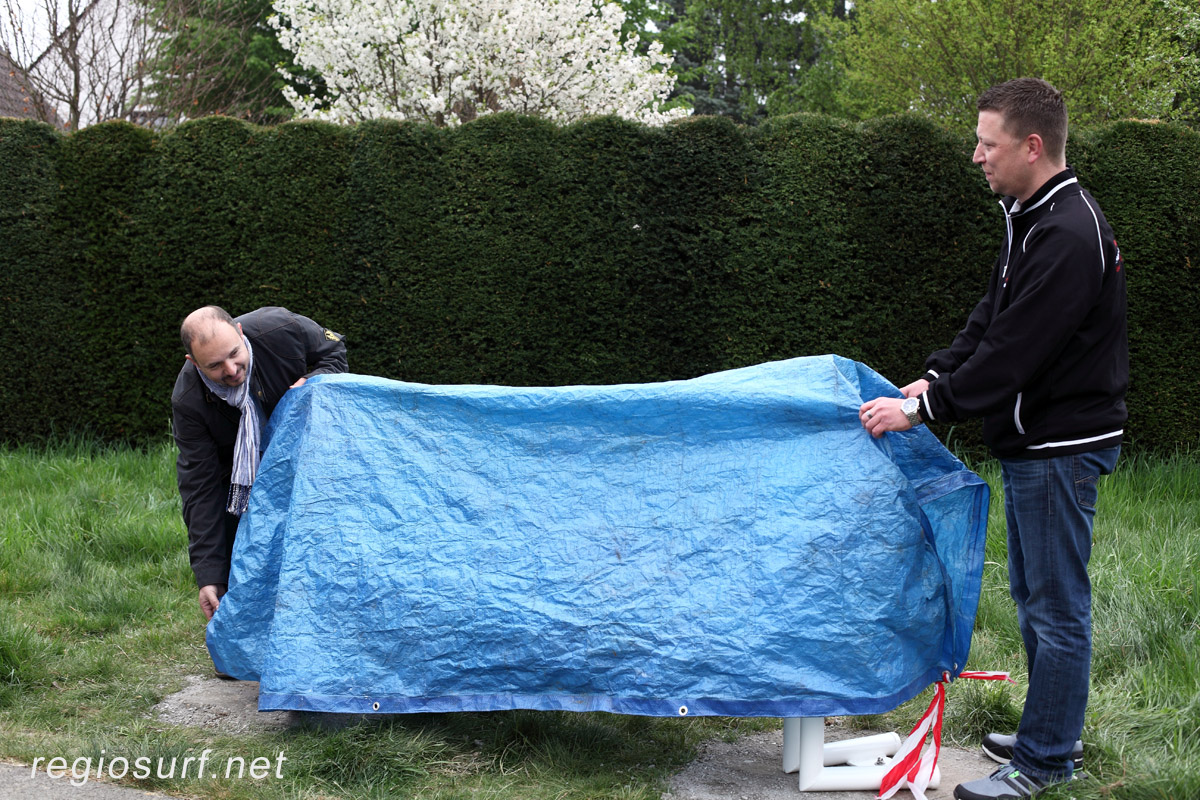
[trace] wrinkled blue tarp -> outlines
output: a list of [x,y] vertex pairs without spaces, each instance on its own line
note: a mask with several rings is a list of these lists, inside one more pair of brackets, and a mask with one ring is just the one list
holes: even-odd
[[795,359],[659,384],[541,388],[421,385],[353,375],[320,376],[286,395],[269,424],[270,443],[236,540],[230,587],[208,629],[207,642],[218,670],[260,682],[260,709],[390,713],[533,708],[657,715],[813,716],[884,713],[966,663],[982,570],[989,489],[923,428],[874,440],[860,426],[857,413],[862,400],[899,392],[870,369],[838,356]]

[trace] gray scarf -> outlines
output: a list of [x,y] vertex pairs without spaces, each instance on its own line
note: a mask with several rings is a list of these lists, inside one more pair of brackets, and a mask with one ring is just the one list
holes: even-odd
[[214,383],[201,370],[197,370],[208,389],[231,406],[240,410],[241,414],[234,452],[232,475],[227,507],[228,512],[239,516],[247,510],[249,493],[254,482],[259,464],[261,428],[259,408],[250,389],[253,366],[253,353],[249,340],[243,335],[243,343],[249,357],[245,379],[238,387],[230,387]]

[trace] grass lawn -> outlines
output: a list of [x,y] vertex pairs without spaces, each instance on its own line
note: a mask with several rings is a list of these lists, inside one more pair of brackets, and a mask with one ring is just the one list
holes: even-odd
[[[309,728],[230,734],[165,725],[152,717],[150,707],[186,684],[187,675],[211,675],[174,483],[173,450],[168,444],[146,452],[74,444],[48,450],[0,450],[0,757],[28,763],[53,758],[126,759],[132,776],[141,757],[150,765],[199,756],[210,748],[209,764],[225,764],[231,756],[271,764],[259,780],[205,777],[123,780],[143,788],[211,798],[466,798],[658,798],[670,773],[690,760],[701,740],[777,725],[773,720],[713,718],[669,719],[546,712],[426,715],[382,718],[339,730]],[[1089,781],[1071,787],[1075,797],[1200,799],[1200,456],[1126,459],[1102,486],[1092,565],[1095,631],[1091,702],[1084,736]],[[1015,730],[1024,690],[1024,658],[1006,585],[1003,511],[996,464],[986,461],[979,470],[994,488],[984,584],[969,668],[1012,671],[1016,685],[960,681],[949,686],[945,736],[952,743],[974,746],[985,730]],[[905,733],[928,704],[927,693],[884,717],[855,719],[852,724]]]

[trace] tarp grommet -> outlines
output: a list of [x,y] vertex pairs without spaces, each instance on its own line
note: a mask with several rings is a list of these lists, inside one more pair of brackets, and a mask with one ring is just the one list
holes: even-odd
[[686,716],[688,713],[688,707],[685,705],[681,705],[678,710],[678,714],[681,716]]
[[372,703],[372,708],[374,711],[378,711],[380,707],[379,701],[378,703],[377,701]]

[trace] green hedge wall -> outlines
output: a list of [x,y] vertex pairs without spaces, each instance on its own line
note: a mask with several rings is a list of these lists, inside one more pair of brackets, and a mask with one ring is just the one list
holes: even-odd
[[73,419],[57,415],[53,407],[73,394],[69,373],[75,359],[70,343],[80,338],[74,309],[78,304],[78,285],[62,252],[65,238],[56,212],[61,198],[57,172],[63,141],[49,126],[0,119],[0,328],[3,344],[0,348],[0,437],[7,439],[44,436],[76,426]]
[[[745,130],[722,118],[698,118],[657,130],[608,117],[562,127],[532,118],[497,114],[453,130],[386,121],[343,127],[307,122],[264,128],[214,116],[159,134],[122,123],[105,123],[66,136],[37,123],[0,119],[0,319],[9,337],[0,359],[0,441],[21,442],[78,431],[135,444],[159,440],[169,432],[169,391],[183,358],[176,331],[185,313],[214,302],[237,314],[265,304],[285,305],[347,335],[353,371],[421,382],[550,385],[671,380],[779,358],[834,352],[864,362],[900,385],[918,376],[927,353],[948,343],[982,292],[1004,228],[999,209],[971,158],[970,132],[948,132],[914,116],[891,117],[860,124],[801,114]],[[1129,439],[1137,447],[1165,451],[1196,442],[1200,432],[1197,331],[1200,251],[1200,136],[1185,127],[1123,123],[1072,134],[1068,155],[1116,229],[1129,269],[1132,378]],[[938,431],[966,448],[978,443],[978,427]]]

